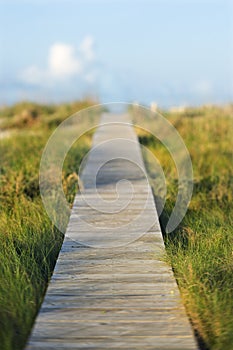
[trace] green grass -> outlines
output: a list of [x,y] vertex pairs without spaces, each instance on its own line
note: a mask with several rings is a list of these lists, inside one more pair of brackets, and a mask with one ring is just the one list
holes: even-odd
[[[40,160],[42,152],[51,133],[58,124],[72,113],[91,104],[90,102],[79,102],[71,105],[49,106],[40,106],[33,104],[23,103],[1,111],[0,117],[3,121],[1,125],[5,129],[15,129],[12,137],[1,140],[0,147],[1,156],[0,175],[0,212],[1,216],[0,227],[0,311],[0,346],[2,350],[22,349],[24,345],[43,297],[49,279],[52,271],[64,236],[54,227],[47,215],[41,201],[38,181]],[[63,188],[68,201],[72,203],[77,187],[77,178],[78,166],[90,147],[91,137],[90,133],[79,139],[69,152],[63,167]]]
[[[165,235],[166,248],[168,260],[172,264],[188,314],[201,342],[204,342],[203,348],[214,350],[233,349],[233,217],[233,170],[232,166],[233,154],[233,143],[232,139],[233,131],[233,106],[221,107],[204,107],[196,109],[190,109],[179,114],[171,113],[165,113],[166,117],[173,123],[183,138],[192,158],[194,173],[194,188],[193,197],[186,215],[179,227],[173,233]],[[160,218],[161,225],[164,229],[175,202],[177,191],[177,180],[174,165],[166,149],[150,134],[139,131],[140,142],[148,147],[158,158],[165,172],[167,183],[168,193],[164,210]],[[149,174],[152,169],[152,165],[145,155],[145,161]]]

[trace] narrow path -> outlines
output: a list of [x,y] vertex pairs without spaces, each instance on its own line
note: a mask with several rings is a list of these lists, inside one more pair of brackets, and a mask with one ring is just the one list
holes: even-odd
[[[117,116],[104,114],[101,122],[112,123],[99,127],[94,136],[93,146],[82,171],[83,193],[76,196],[65,238],[56,266],[43,303],[27,346],[27,350],[52,349],[125,349],[192,350],[197,348],[193,333],[181,302],[179,292],[171,268],[163,261],[164,245],[151,190],[148,184],[139,144],[133,129],[128,123],[128,115]],[[93,179],[95,172],[98,176]]]

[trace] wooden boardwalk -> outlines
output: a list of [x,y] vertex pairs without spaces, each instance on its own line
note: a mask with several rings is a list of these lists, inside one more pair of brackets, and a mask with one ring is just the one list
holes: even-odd
[[[50,284],[27,345],[26,350],[53,349],[126,349],[191,350],[198,348],[193,333],[181,302],[179,292],[171,268],[163,261],[164,245],[151,190],[147,181],[139,144],[133,129],[129,124],[113,123],[98,128],[94,137],[92,150],[82,171],[84,193],[76,196],[65,238]],[[117,118],[110,114],[103,116],[102,122],[115,122]],[[118,122],[128,122],[127,115],[121,115],[117,117]],[[95,172],[98,176],[93,179]]]

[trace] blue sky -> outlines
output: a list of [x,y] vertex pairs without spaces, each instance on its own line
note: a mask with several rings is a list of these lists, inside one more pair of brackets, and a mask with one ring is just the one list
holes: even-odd
[[87,95],[96,96],[102,102],[123,101],[127,102],[136,101],[147,104],[154,100],[161,106],[166,107],[174,105],[196,105],[204,103],[224,103],[233,101],[233,5],[231,0],[148,0],[140,1],[120,0],[116,1],[86,0],[30,0],[0,0],[0,46],[1,50],[0,63],[0,104],[4,104],[27,99],[43,102],[56,102],[77,99]]

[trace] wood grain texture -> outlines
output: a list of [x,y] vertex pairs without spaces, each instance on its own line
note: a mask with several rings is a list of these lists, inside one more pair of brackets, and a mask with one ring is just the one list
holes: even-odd
[[[75,199],[65,238],[45,297],[26,347],[27,350],[52,349],[125,349],[192,350],[198,348],[188,319],[181,301],[179,291],[171,269],[164,261],[165,249],[151,189],[148,183],[138,141],[127,115],[116,116],[104,114],[101,122],[110,124],[99,127],[94,136],[92,150],[81,173],[85,197],[78,193]],[[93,181],[93,175],[100,163],[104,164]],[[117,187],[123,178],[125,182],[117,194]],[[116,138],[121,140],[116,144],[107,142]]]

